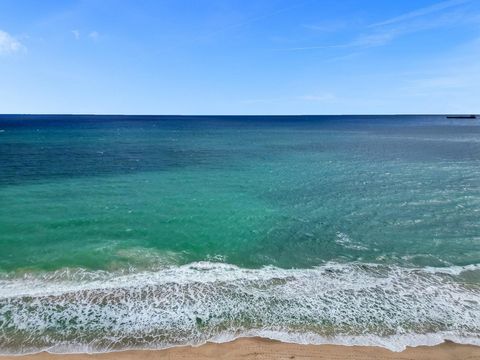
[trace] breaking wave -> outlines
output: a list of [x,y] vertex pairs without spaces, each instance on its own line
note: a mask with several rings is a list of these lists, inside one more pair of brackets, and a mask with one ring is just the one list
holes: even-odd
[[245,336],[259,336],[290,342],[316,344],[376,345],[399,351],[407,346],[432,345],[446,340],[480,345],[480,266],[437,268],[419,268],[353,263],[329,263],[310,269],[283,269],[269,266],[259,269],[248,269],[217,262],[199,262],[186,265],[139,272],[133,269],[117,272],[75,270],[69,269],[42,274],[2,275],[0,282],[0,354],[31,353],[45,350],[51,352],[101,352],[128,349],[157,349],[189,344],[198,345],[207,341],[222,342]]

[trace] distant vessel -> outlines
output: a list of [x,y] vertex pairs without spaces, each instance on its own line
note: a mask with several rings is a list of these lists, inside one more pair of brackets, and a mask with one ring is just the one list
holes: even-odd
[[476,115],[447,115],[446,117],[450,119],[476,119]]

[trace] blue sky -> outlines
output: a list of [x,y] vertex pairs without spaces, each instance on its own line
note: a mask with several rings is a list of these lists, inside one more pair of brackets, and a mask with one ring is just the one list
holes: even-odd
[[480,113],[480,0],[413,1],[361,0],[256,0],[190,0],[154,0],[148,1],[108,0],[48,1],[0,0],[0,113],[195,114],[314,114],[413,113]]

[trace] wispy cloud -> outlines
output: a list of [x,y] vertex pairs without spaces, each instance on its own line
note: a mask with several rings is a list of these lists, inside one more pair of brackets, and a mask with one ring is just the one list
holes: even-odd
[[315,94],[305,95],[297,97],[300,100],[307,101],[322,102],[326,102],[331,101],[335,99],[335,96],[331,93],[324,93],[320,94]]
[[90,38],[94,41],[96,41],[100,38],[100,34],[96,31],[92,31],[88,34],[89,38]]
[[361,35],[348,46],[357,47],[372,47],[381,46],[386,44],[390,42],[402,33],[396,30],[391,31],[387,31],[379,33]]
[[339,21],[332,20],[328,21],[324,21],[319,23],[313,24],[306,24],[302,25],[303,28],[317,32],[335,32],[343,29],[347,27],[348,23],[345,21]]
[[240,102],[243,104],[251,105],[252,104],[272,104],[281,102],[285,100],[284,98],[259,98],[257,99],[249,99],[241,100]]
[[297,96],[289,96],[274,98],[268,98],[248,99],[240,101],[244,104],[274,104],[290,102],[327,102],[335,100],[337,98],[334,94],[325,92],[327,93],[321,93],[309,94]]
[[79,40],[80,38],[80,31],[78,30],[73,30],[71,31],[76,40]]
[[20,52],[26,50],[26,47],[10,34],[4,31],[0,30],[0,55],[6,55]]
[[323,49],[336,48],[341,48],[348,47],[351,45],[342,44],[344,45],[332,45],[310,46],[298,47],[284,48],[280,48],[272,49],[270,50],[277,51],[294,51],[313,50]]
[[480,58],[480,39],[457,46],[452,52],[444,57],[433,59],[424,66],[416,67],[413,71],[402,73],[396,81],[397,85],[394,94],[398,100],[409,103],[412,109],[417,108],[424,112],[445,112],[474,113],[479,112],[478,98],[480,97],[480,91],[478,85],[480,81],[480,64],[477,59]]
[[332,57],[325,60],[326,63],[337,63],[342,61],[349,60],[356,57],[360,56],[363,53],[360,51],[357,51],[349,53],[343,55],[337,56]]
[[369,25],[370,28],[375,27],[390,25],[402,22],[429,15],[440,11],[460,5],[470,1],[468,0],[450,0],[446,1],[440,2],[427,7],[417,9],[395,17],[388,19]]
[[235,23],[233,23],[218,29],[207,35],[210,36],[215,35],[246,26],[278,15],[292,10],[303,6],[311,0],[303,0],[305,1],[300,1],[292,5],[280,8],[270,12],[265,13],[260,15],[247,18],[243,21]]
[[453,10],[447,12],[443,11],[455,7],[457,7],[470,1],[471,0],[449,0],[434,4],[428,7],[420,8],[386,20],[369,25],[366,28],[372,30],[361,35],[350,44],[351,46],[372,47],[386,45],[395,39],[404,35],[435,28],[438,28],[452,24],[459,21],[466,21],[467,19],[464,13]]
[[[440,28],[457,24],[465,24],[470,20],[470,16],[463,11],[458,10],[454,10],[435,15],[435,17],[427,16],[434,11],[432,10],[429,12],[421,12],[427,18],[420,18],[421,15],[400,17],[396,18],[395,23],[392,19],[383,23],[383,25],[377,24],[372,28],[368,27],[374,31],[364,33],[351,43],[352,46],[368,47],[372,47],[385,45],[400,37],[410,34],[428,30]],[[446,9],[445,5],[442,9]]]
[[337,48],[366,48],[382,46],[387,44],[398,38],[409,34],[450,25],[457,23],[478,23],[470,20],[478,18],[478,14],[467,14],[464,9],[459,8],[472,0],[449,0],[434,4],[430,6],[414,10],[382,21],[367,25],[359,35],[351,41],[343,44],[312,46],[295,47],[283,49],[278,49],[285,51],[294,51],[324,49]]
[[408,83],[410,87],[419,90],[439,90],[454,89],[463,88],[476,82],[467,74],[459,73],[461,74],[457,74],[441,75],[410,80]]

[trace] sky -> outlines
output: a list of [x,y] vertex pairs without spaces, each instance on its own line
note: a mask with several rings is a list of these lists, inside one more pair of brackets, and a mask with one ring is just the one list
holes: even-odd
[[480,113],[480,0],[402,0],[189,0],[0,0],[0,113],[163,114],[393,114],[424,113]]

